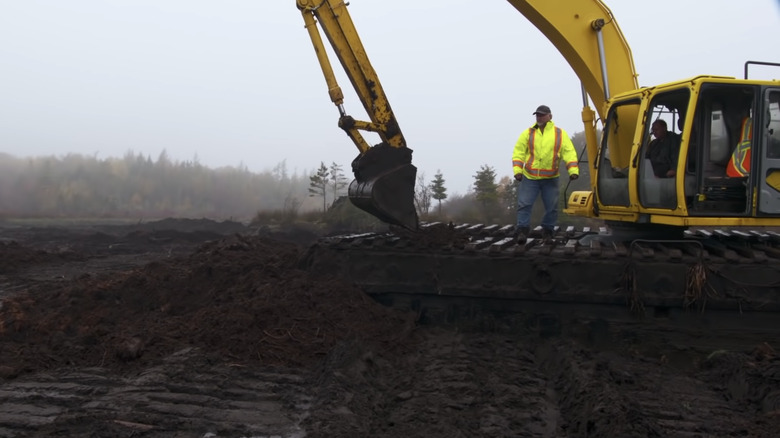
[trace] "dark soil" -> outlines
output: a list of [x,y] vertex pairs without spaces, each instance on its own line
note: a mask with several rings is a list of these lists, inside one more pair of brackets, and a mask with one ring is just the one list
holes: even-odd
[[[774,349],[779,345],[777,333],[727,335],[671,332],[652,327],[624,327],[592,322],[562,330],[563,335],[550,337],[533,328],[490,323],[490,330],[417,325],[415,313],[382,307],[343,278],[312,275],[299,267],[299,260],[317,236],[302,229],[255,229],[233,222],[169,219],[131,226],[1,227],[0,235],[0,437],[90,436],[95,437],[139,436],[421,437],[425,438],[521,436],[552,437],[777,436],[780,414],[780,361]],[[461,236],[447,225],[432,230],[418,243],[448,241],[462,246]]]

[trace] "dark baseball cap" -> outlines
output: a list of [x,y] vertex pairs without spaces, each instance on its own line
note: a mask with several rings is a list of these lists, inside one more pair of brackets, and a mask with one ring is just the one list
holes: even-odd
[[549,107],[545,105],[541,105],[537,107],[536,111],[531,114],[535,115],[539,114],[543,115],[547,115],[551,113],[551,111]]

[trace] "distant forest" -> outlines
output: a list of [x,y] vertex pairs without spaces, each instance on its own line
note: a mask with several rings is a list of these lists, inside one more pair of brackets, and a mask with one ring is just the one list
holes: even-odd
[[[258,173],[243,167],[208,168],[195,161],[173,161],[164,150],[156,159],[130,151],[121,158],[102,159],[76,154],[57,156],[19,158],[0,152],[0,218],[59,218],[152,219],[180,217],[246,221],[255,219],[279,221],[289,221],[298,219],[335,221],[346,226],[364,222],[367,214],[338,202],[339,209],[331,209],[338,197],[346,195],[347,184],[352,178],[351,171],[336,163],[319,163],[319,167],[303,174],[289,173],[283,161],[269,170]],[[418,173],[415,190],[415,205],[422,220],[435,221],[514,223],[517,185],[510,176],[498,178],[495,168],[486,164],[475,170],[473,190],[463,195],[447,193],[446,176],[440,172],[426,180],[424,173]],[[581,178],[574,187],[562,183],[562,190],[587,190],[587,164],[581,164]],[[584,134],[577,133],[571,137],[579,152],[584,148]],[[562,192],[561,209],[567,199]]]
[[322,204],[322,199],[312,199],[307,194],[309,175],[288,174],[285,162],[279,163],[270,171],[255,173],[245,168],[230,167],[211,169],[192,161],[174,162],[163,151],[156,160],[129,151],[124,157],[103,159],[75,154],[58,157],[17,158],[0,152],[0,217],[91,217],[116,218],[206,217],[217,219],[246,219],[254,217],[258,211],[307,208],[305,204],[311,204],[310,210]]

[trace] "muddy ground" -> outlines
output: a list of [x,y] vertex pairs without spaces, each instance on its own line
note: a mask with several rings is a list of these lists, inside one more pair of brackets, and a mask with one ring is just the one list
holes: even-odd
[[0,437],[574,437],[775,437],[780,433],[780,341],[777,333],[729,333],[667,330],[638,324],[618,326],[601,321],[576,322],[552,336],[534,326],[493,321],[489,324],[421,325],[413,313],[379,306],[346,280],[313,275],[299,268],[299,260],[317,236],[301,230],[273,231],[230,222],[172,219],[121,226],[82,225],[33,227],[0,223]]

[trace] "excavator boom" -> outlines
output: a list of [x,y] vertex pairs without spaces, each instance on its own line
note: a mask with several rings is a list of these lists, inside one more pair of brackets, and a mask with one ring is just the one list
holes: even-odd
[[575,72],[593,103],[600,118],[605,118],[606,102],[610,97],[623,92],[638,89],[638,84],[631,51],[612,13],[605,4],[598,0],[585,1],[509,0],[507,1],[546,36],[566,60]]

